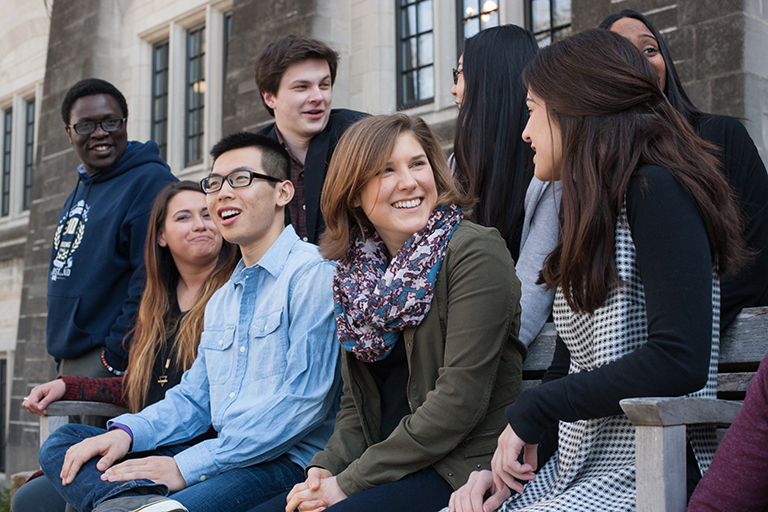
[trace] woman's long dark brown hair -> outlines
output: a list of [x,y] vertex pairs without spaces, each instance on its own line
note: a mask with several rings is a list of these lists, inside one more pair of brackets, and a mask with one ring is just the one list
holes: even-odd
[[727,183],[718,170],[716,159],[705,150],[712,147],[696,135],[684,117],[671,106],[658,86],[655,72],[640,51],[626,39],[605,29],[593,29],[565,39],[540,51],[524,73],[523,79],[529,89],[545,103],[551,122],[559,127],[562,139],[563,159],[561,172],[563,219],[560,241],[545,262],[540,281],[552,286],[561,285],[566,301],[573,310],[591,313],[605,302],[609,291],[620,284],[614,257],[615,227],[630,180],[641,166],[651,163],[667,169],[693,198],[707,230],[712,260],[722,274],[733,272],[743,263],[747,253],[741,238],[740,220]]
[[[124,393],[131,412],[138,412],[144,407],[151,380],[154,363],[166,340],[165,320],[172,307],[170,298],[174,295],[178,284],[179,274],[169,249],[158,244],[158,233],[164,226],[168,211],[168,205],[172,198],[184,190],[203,193],[199,184],[191,181],[183,181],[169,184],[158,193],[151,212],[145,247],[146,284],[140,303],[137,323],[132,333],[133,337],[129,352],[129,361],[124,384]],[[176,340],[177,351],[173,359],[175,367],[185,371],[191,366],[197,355],[197,349],[203,329],[203,317],[206,304],[211,297],[230,277],[239,258],[238,248],[224,240],[215,267],[201,288],[193,306],[179,323]]]

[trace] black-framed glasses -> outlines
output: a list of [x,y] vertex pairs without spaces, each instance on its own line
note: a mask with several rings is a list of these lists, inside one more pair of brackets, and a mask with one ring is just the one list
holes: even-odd
[[88,135],[94,132],[97,126],[99,126],[106,132],[114,132],[120,130],[127,118],[114,118],[112,119],[108,119],[97,122],[91,121],[86,121],[74,124],[75,125],[66,125],[70,128],[73,128],[76,133],[80,135]]
[[232,188],[241,188],[249,186],[255,178],[263,179],[272,182],[281,182],[281,179],[267,175],[246,170],[236,170],[225,176],[221,176],[213,173],[200,181],[201,187],[204,193],[208,194],[216,192],[220,190],[226,180]]
[[453,68],[452,70],[453,78],[453,82],[455,86],[458,82],[459,74],[463,73],[463,68]]

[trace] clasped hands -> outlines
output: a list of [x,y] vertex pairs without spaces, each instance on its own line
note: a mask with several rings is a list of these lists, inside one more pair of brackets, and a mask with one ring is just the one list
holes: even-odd
[[[509,425],[508,425],[499,437],[497,448],[491,462],[492,471],[486,470],[472,473],[467,483],[452,494],[449,503],[450,512],[490,512],[499,508],[512,494],[513,490],[522,494],[524,485],[518,480],[529,481],[536,479],[534,472],[537,467],[537,445],[528,444],[518,437]],[[523,465],[518,460],[520,453],[523,453]],[[490,491],[490,495],[486,501],[484,498]]]
[[181,474],[175,461],[172,457],[162,456],[153,456],[126,460],[113,466],[114,462],[123,458],[129,451],[131,444],[131,436],[122,429],[115,429],[106,433],[84,440],[68,449],[61,470],[60,477],[64,486],[71,484],[83,464],[95,457],[102,456],[97,463],[97,469],[103,472],[100,480],[113,482],[140,479],[148,479],[156,483],[166,485],[172,493],[186,488],[186,482]]
[[295,485],[286,498],[287,503],[286,512],[293,512],[298,509],[301,512],[319,512],[332,505],[347,498],[347,496],[338,485],[334,476],[327,470],[316,467],[308,469],[306,481]]

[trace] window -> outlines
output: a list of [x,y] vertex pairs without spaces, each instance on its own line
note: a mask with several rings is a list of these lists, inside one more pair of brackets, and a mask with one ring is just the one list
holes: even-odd
[[186,152],[185,163],[188,165],[200,162],[203,157],[205,78],[205,27],[194,30],[189,30],[187,40],[187,95],[186,118]]
[[540,46],[546,46],[571,34],[571,0],[530,0],[526,5],[528,11],[527,16],[529,28],[534,34]]
[[153,46],[152,67],[152,112],[151,116],[152,122],[151,137],[158,145],[160,157],[165,160],[167,159],[168,135],[168,95],[169,73],[168,53],[169,47],[168,41],[164,41]]
[[226,13],[232,6],[225,0],[216,6],[209,5],[204,9],[194,9],[185,15],[157,24],[148,24],[140,35],[144,40],[141,58],[151,72],[146,80],[144,102],[137,110],[152,121],[143,126],[145,136],[157,142],[160,154],[175,175],[182,179],[199,179],[211,166],[210,156],[207,151],[222,135],[223,90],[227,46],[231,31],[231,15]]
[[28,210],[31,204],[32,183],[34,158],[35,99],[33,99],[27,102],[26,113],[24,149],[24,172],[23,185],[22,210]]
[[10,108],[4,112],[3,133],[2,184],[2,189],[1,212],[2,216],[8,216],[10,212],[11,182],[11,170],[12,166],[11,153],[13,138],[13,110]]
[[492,27],[499,26],[499,12],[497,2],[490,0],[462,0],[457,3],[459,9],[458,18],[460,23],[459,38],[460,42],[473,36],[482,30]]
[[398,107],[402,109],[416,106],[433,101],[435,93],[434,58],[433,12],[433,0],[400,0],[398,23],[399,42],[398,61]]

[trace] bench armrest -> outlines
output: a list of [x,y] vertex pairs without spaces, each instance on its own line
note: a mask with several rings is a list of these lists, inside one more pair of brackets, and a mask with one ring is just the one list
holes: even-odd
[[703,398],[681,397],[635,398],[621,400],[619,404],[634,426],[667,426],[701,424],[715,424],[727,426],[733,423],[736,415],[741,408],[743,402]]
[[39,418],[39,442],[41,446],[51,432],[63,425],[68,423],[68,417],[76,415],[95,416],[113,418],[122,414],[129,412],[127,408],[113,404],[100,402],[80,401],[57,401],[48,405],[46,408],[47,415]]
[[56,401],[47,406],[46,411],[48,416],[65,416],[78,415],[99,416],[112,418],[120,415],[129,412],[127,408],[113,404],[101,402],[83,401]]

